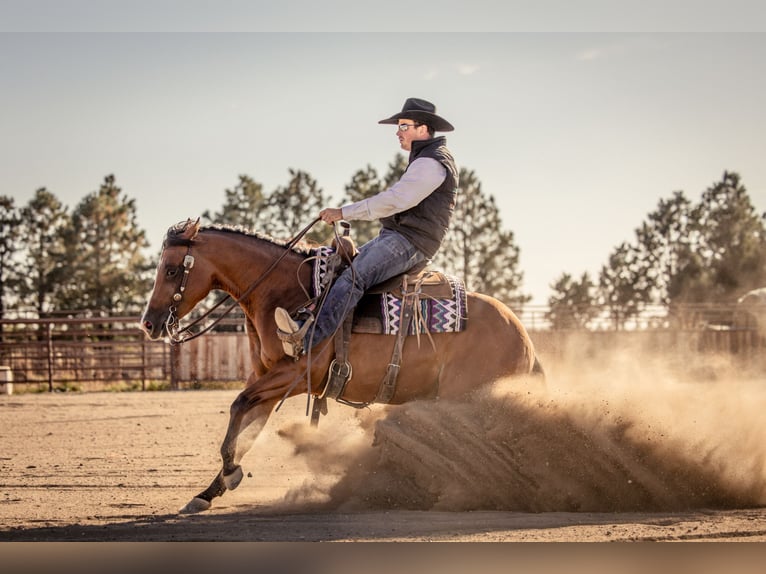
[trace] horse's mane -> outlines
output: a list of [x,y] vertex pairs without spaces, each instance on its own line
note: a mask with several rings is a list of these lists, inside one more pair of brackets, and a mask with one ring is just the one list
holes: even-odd
[[[193,245],[199,233],[203,233],[207,231],[214,231],[239,235],[246,237],[265,241],[274,245],[285,248],[289,245],[289,241],[282,241],[264,233],[248,229],[241,226],[236,226],[221,224],[211,224],[199,227],[197,231],[190,236],[186,232],[191,222],[187,220],[179,223],[169,228],[163,242],[163,248],[177,246],[184,246],[188,247]],[[292,249],[297,252],[306,255],[310,255],[312,251],[317,245],[304,241],[299,241]]]

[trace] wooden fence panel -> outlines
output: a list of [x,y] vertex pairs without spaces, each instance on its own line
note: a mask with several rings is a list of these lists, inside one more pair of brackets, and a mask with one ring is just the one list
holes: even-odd
[[242,333],[215,333],[195,339],[183,344],[179,348],[180,357],[177,377],[179,381],[197,383],[240,380],[244,383],[250,372],[249,346],[246,334]]

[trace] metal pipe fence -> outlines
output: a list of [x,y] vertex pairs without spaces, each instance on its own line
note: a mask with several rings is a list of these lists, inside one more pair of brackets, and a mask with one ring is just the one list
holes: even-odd
[[0,321],[0,364],[9,366],[13,374],[13,382],[18,385],[35,385],[52,391],[58,388],[66,389],[68,385],[109,384],[129,384],[145,390],[149,382],[168,380],[171,350],[168,345],[149,341],[138,327],[136,317],[17,319]]
[[[181,345],[170,345],[164,341],[149,341],[139,328],[137,317],[66,317],[62,318],[0,320],[0,365],[13,383],[28,390],[94,390],[115,389],[144,390],[155,388],[190,388],[237,382],[243,384],[250,372],[250,350],[241,317],[227,317],[211,333]],[[613,330],[602,328],[570,330],[552,330],[544,307],[527,306],[516,311],[530,332],[538,350],[550,356],[559,356],[576,341],[582,346],[596,350],[641,345],[657,353],[670,353],[723,354],[758,366],[766,360],[766,342],[753,325],[738,327],[725,321],[730,315],[730,308],[708,306],[689,310],[685,316],[696,318],[692,322],[674,325],[657,310],[652,309],[629,329]],[[698,320],[706,317],[719,318],[718,327],[711,328],[711,321]]]

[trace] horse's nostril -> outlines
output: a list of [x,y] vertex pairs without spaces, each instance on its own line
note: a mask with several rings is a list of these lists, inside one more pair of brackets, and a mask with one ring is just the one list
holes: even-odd
[[152,330],[153,326],[152,322],[148,320],[145,320],[143,324],[145,330],[150,332]]

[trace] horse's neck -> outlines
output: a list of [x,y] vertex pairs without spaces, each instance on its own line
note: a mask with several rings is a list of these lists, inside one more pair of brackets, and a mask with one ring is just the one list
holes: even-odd
[[258,284],[242,304],[252,310],[258,309],[264,312],[270,312],[267,308],[282,304],[289,305],[303,294],[302,285],[307,288],[310,281],[310,270],[308,265],[300,265],[303,258],[300,254],[261,238],[235,237],[232,243],[215,250],[218,263],[217,267],[219,288],[236,297],[242,296],[254,283]]

